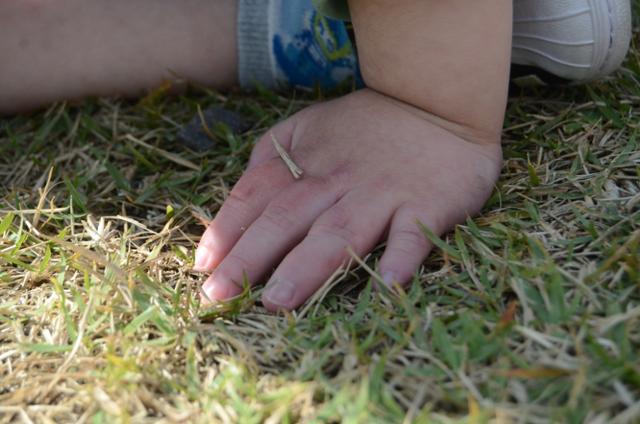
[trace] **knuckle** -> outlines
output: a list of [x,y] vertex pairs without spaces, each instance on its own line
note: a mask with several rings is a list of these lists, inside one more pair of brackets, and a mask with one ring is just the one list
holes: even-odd
[[353,212],[344,207],[345,206],[335,205],[323,216],[318,220],[318,225],[323,227],[327,227],[334,228],[337,230],[348,230],[352,227],[353,217]]
[[232,201],[245,205],[248,203],[249,199],[253,198],[253,197],[258,189],[257,183],[252,178],[248,178],[243,180],[238,181],[230,193],[227,201],[231,200]]
[[416,251],[420,252],[424,250],[428,247],[428,243],[426,237],[417,229],[404,229],[400,230],[393,235],[392,245],[398,248],[414,254],[416,253]]
[[272,203],[266,209],[261,217],[260,221],[255,224],[266,227],[276,228],[279,230],[287,230],[296,226],[296,221],[292,216],[292,207],[281,203]]
[[327,175],[317,176],[309,176],[303,181],[304,187],[306,193],[325,193],[330,192],[335,194],[338,199],[344,192],[346,185],[341,173],[340,175],[336,175],[332,172]]
[[387,250],[387,254],[391,259],[391,257],[397,260],[401,258],[401,262],[406,262],[408,258],[416,256],[419,253],[422,255],[422,252],[417,251],[417,249],[408,245],[391,245]]
[[304,181],[305,187],[306,192],[320,192],[329,191],[334,188],[334,183],[332,179],[326,176],[311,176]]
[[[401,208],[395,218],[402,223],[398,232],[399,233],[409,232],[413,231],[419,239],[428,245],[426,238],[422,232],[421,225],[438,234],[449,228],[447,222],[451,221],[453,214],[445,214],[435,213],[431,205],[422,203],[407,203]],[[446,193],[440,193],[441,197],[446,199]]]
[[231,279],[241,278],[245,272],[248,273],[254,268],[250,261],[234,253],[230,253],[224,260],[224,266],[221,266],[219,272],[225,276]]
[[309,232],[309,236],[314,237],[320,238],[320,237],[324,238],[328,237],[338,239],[345,244],[345,246],[354,244],[354,240],[355,236],[354,232],[347,228],[343,227],[334,226],[326,224],[315,224]]
[[[240,220],[244,220],[248,217],[249,213],[249,205],[243,199],[231,194],[225,201],[222,207],[221,211],[225,211],[224,212],[225,221],[229,222],[229,217],[233,217]],[[215,219],[219,219],[220,215]]]
[[309,236],[313,238],[332,238],[337,240],[346,247],[349,246],[353,247],[356,252],[360,251],[363,245],[363,237],[354,230],[351,216],[342,211],[334,211],[323,220],[315,223],[309,232]]

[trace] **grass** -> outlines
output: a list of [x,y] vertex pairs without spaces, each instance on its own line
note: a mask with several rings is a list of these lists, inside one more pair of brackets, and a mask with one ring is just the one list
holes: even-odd
[[[635,45],[622,71],[606,81],[575,87],[522,89],[511,96],[504,133],[505,162],[503,175],[482,215],[447,235],[416,276],[414,286],[403,297],[372,291],[365,268],[339,274],[304,308],[288,316],[267,314],[258,302],[259,289],[230,304],[204,311],[197,297],[201,276],[190,272],[194,247],[210,215],[222,202],[247,161],[253,139],[275,122],[320,98],[312,95],[291,99],[264,92],[251,97],[199,92],[175,99],[158,92],[136,103],[115,99],[98,99],[77,105],[57,104],[46,111],[0,120],[0,422],[339,422],[515,422],[640,423],[640,54]],[[213,151],[197,154],[175,143],[178,126],[211,104],[223,104],[254,119],[254,129],[240,137],[217,127],[218,144]],[[364,259],[373,268],[378,252]]]

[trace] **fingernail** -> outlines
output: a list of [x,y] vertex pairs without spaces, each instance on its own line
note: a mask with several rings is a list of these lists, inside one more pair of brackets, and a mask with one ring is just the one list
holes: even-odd
[[386,272],[382,274],[382,280],[385,285],[389,288],[393,288],[397,283],[398,285],[398,280],[396,277],[395,273],[391,272]]
[[271,303],[275,304],[275,305],[287,307],[293,299],[296,293],[296,286],[286,281],[278,280],[273,280],[268,283],[264,293],[264,298]]
[[203,246],[199,246],[196,251],[195,256],[194,266],[194,270],[199,271],[205,271],[208,260],[210,255],[207,249]]

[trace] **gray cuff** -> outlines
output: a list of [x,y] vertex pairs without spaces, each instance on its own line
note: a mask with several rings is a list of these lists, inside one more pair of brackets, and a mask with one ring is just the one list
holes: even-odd
[[237,29],[239,82],[243,88],[253,88],[257,83],[269,88],[276,87],[276,80],[274,75],[271,50],[270,17],[270,10],[271,0],[239,0],[238,7]]

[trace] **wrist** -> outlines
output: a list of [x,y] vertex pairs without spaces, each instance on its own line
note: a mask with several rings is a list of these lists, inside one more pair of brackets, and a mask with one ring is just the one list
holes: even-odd
[[493,125],[493,128],[476,127],[467,123],[462,119],[459,121],[443,117],[425,108],[417,106],[369,87],[359,91],[364,92],[368,92],[384,101],[392,103],[398,107],[420,118],[449,132],[466,141],[477,145],[496,146],[500,147],[502,128],[502,122],[505,111],[496,112],[496,123],[499,119],[500,124]]

